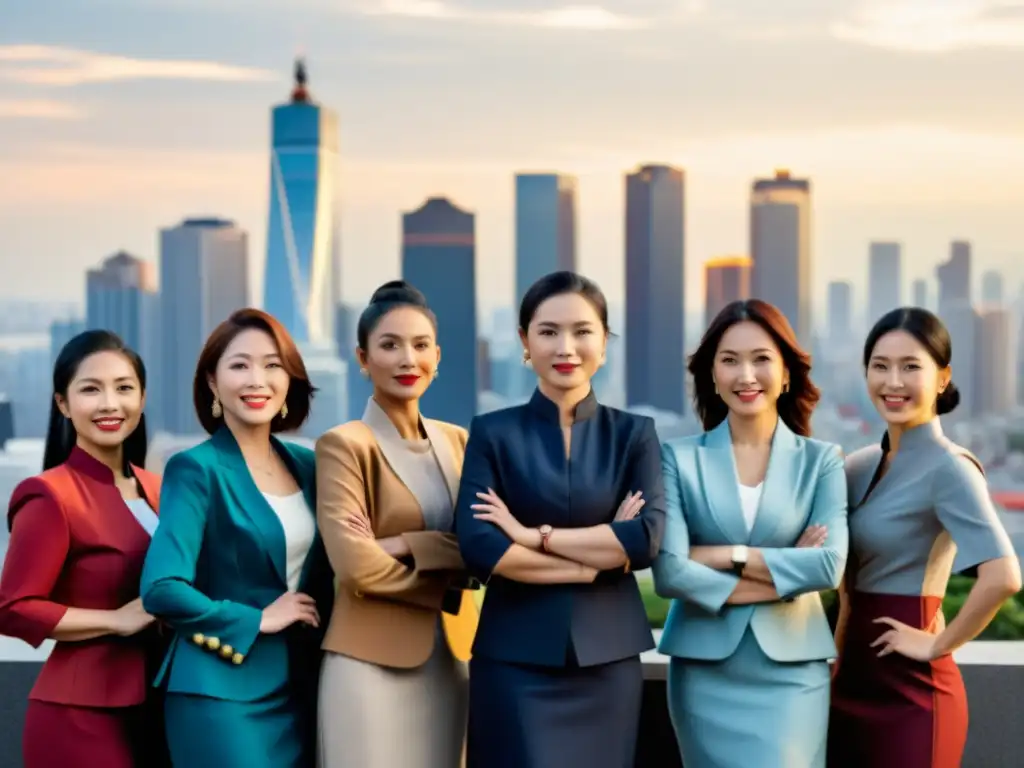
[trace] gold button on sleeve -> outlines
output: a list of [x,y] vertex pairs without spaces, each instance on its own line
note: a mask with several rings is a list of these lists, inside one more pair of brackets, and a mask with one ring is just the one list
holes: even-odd
[[244,660],[243,654],[239,653],[235,653],[231,659],[232,663],[236,665],[241,665]]
[[220,646],[220,640],[215,637],[211,637],[207,639],[206,644],[207,648],[213,651],[217,651]]
[[206,641],[205,636],[201,633],[195,633],[192,637],[192,641],[197,645],[204,645]]
[[230,659],[234,654],[234,650],[231,645],[226,644],[220,647],[220,655],[226,659]]

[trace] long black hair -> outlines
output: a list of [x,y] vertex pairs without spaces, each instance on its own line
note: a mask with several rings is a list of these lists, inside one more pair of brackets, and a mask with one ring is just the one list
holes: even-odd
[[[106,330],[90,330],[79,334],[66,343],[58,355],[54,365],[50,417],[45,446],[43,468],[47,470],[60,465],[67,461],[77,441],[77,435],[70,419],[64,416],[56,402],[57,394],[66,400],[69,386],[83,361],[90,356],[102,352],[117,352],[124,356],[133,367],[143,393],[146,387],[146,373],[144,363],[138,354],[126,345],[118,335]],[[147,436],[145,415],[141,413],[138,426],[123,442],[124,470],[127,475],[131,474],[129,465],[144,467],[147,453]]]

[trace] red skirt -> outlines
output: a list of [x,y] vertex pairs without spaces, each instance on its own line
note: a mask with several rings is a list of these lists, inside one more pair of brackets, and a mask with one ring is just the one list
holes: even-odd
[[873,623],[876,618],[888,616],[920,630],[929,627],[941,606],[941,598],[862,593],[854,592],[843,647],[833,681],[827,765],[831,768],[960,768],[967,736],[968,712],[966,693],[960,672],[951,655],[928,662],[914,661],[895,653],[879,658],[880,647],[870,648],[871,644],[889,628],[885,625]]
[[135,707],[101,708],[71,706],[33,699],[28,703],[23,734],[23,768],[163,768],[170,765],[163,728],[162,711],[150,702]]

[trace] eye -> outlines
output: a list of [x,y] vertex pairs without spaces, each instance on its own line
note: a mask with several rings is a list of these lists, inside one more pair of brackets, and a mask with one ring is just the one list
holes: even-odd
[[550,329],[545,329],[540,331],[540,335],[545,336],[551,336],[556,335],[554,331]]
[[267,364],[267,368],[279,368],[281,367],[281,363],[277,362],[272,362]]
[[885,370],[885,365],[877,362],[872,364],[872,369],[879,371],[881,371]]
[[771,358],[767,355],[761,355],[756,358],[756,362],[770,362]]
[[732,364],[735,362],[735,358],[731,356],[725,356],[720,359],[720,363],[721,362],[725,364]]
[[135,391],[135,386],[131,384],[123,384],[119,386],[119,391]]
[[914,363],[910,363],[905,366],[906,370],[911,371],[913,371],[920,370],[920,366],[918,364]]
[[237,362],[230,365],[230,370],[243,370],[247,367],[245,363]]
[[79,390],[83,393],[94,393],[98,391],[98,388],[94,385],[86,385]]
[[591,334],[594,332],[590,329],[580,329],[577,333],[577,334],[582,336]]
[[393,350],[398,346],[392,341],[386,341],[381,344],[381,348],[387,350]]
[[430,344],[427,342],[420,342],[416,345],[416,349],[421,350],[425,350],[429,348]]

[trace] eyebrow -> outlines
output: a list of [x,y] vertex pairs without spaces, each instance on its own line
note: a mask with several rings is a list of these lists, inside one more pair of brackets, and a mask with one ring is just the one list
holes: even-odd
[[[773,350],[766,348],[759,348],[752,350],[752,353],[772,353]],[[733,350],[729,349],[720,350],[719,354],[725,354],[738,355],[739,353]]]
[[[919,362],[921,358],[916,355],[909,355],[898,358],[898,360],[906,362]],[[879,361],[888,362],[892,358],[882,355],[873,355],[871,359],[873,361]]]
[[[582,327],[595,325],[593,321],[585,320],[583,321],[578,321],[567,324],[576,327]],[[560,324],[550,321],[543,321],[537,324],[541,327],[550,328],[556,328],[560,327]]]
[[[393,333],[385,333],[380,336],[381,340],[400,340],[404,338],[403,336]],[[421,334],[411,338],[416,341],[425,340],[431,340],[433,337],[429,334]]]
[[[246,353],[238,352],[240,353],[235,353],[229,356],[229,359],[236,358],[241,358],[247,360],[252,360],[253,356]],[[263,359],[280,358],[280,354],[276,352],[272,352],[262,356]]]
[[[93,384],[102,384],[103,380],[91,377],[78,380],[80,384],[90,383]],[[134,383],[136,379],[134,376],[123,376],[115,379],[114,383],[129,382]]]

